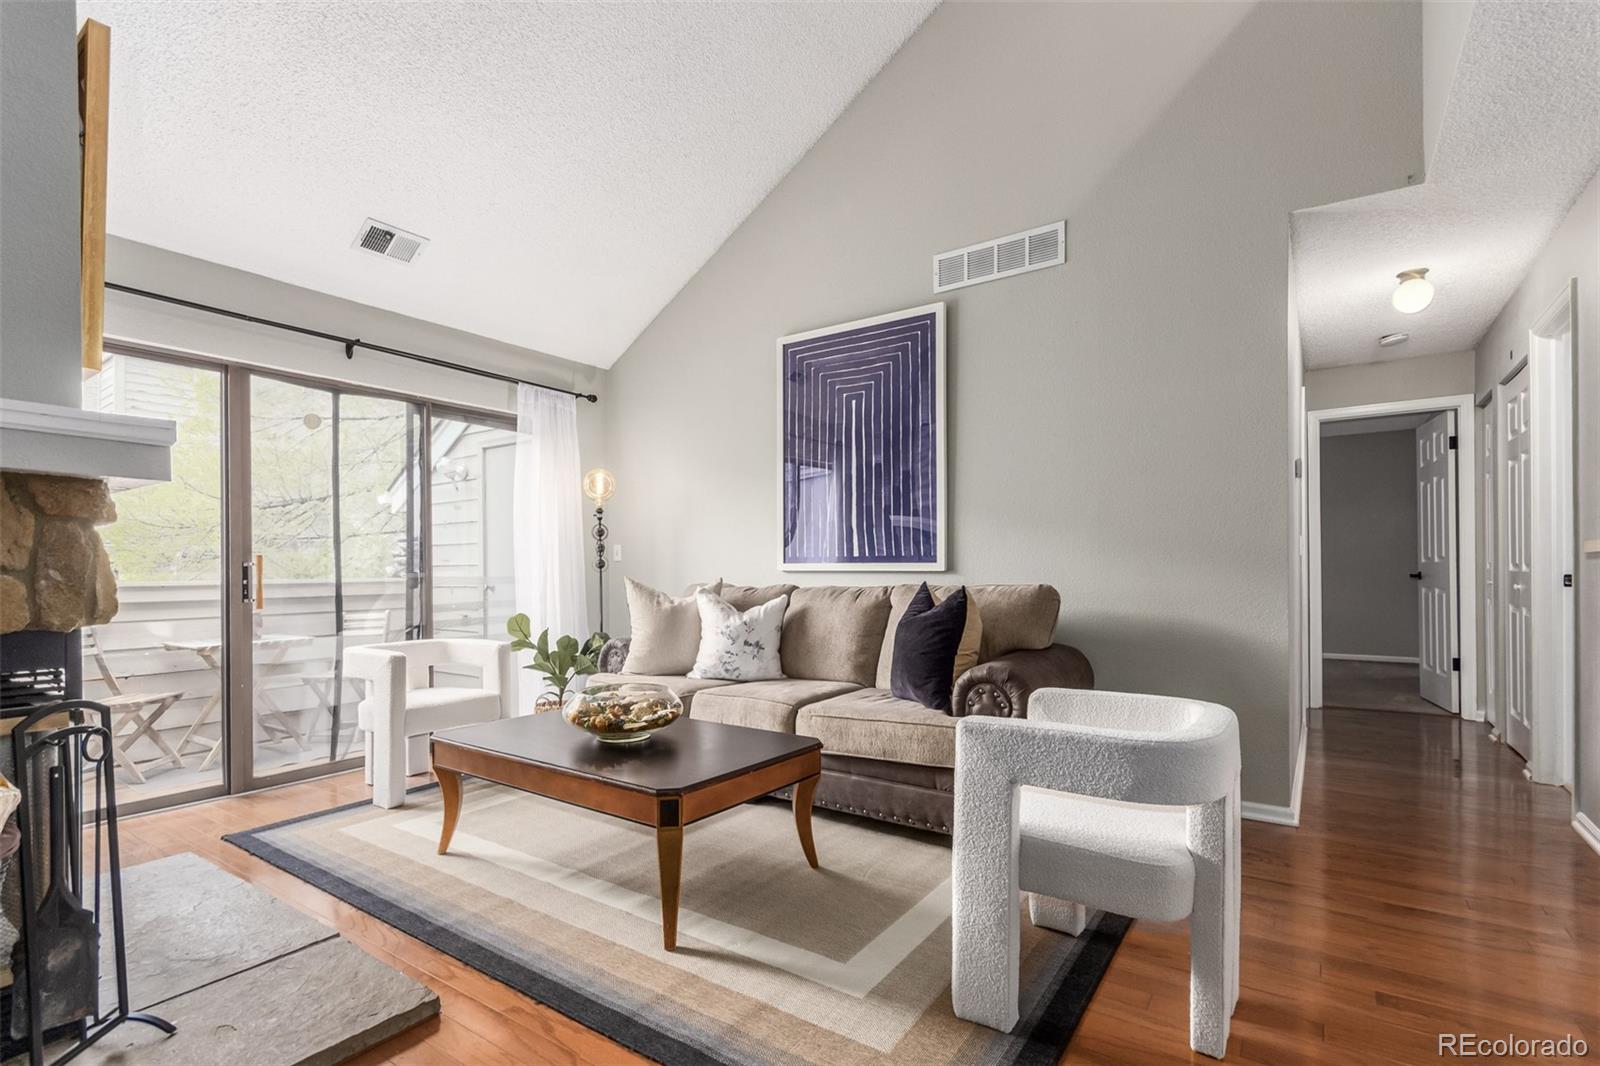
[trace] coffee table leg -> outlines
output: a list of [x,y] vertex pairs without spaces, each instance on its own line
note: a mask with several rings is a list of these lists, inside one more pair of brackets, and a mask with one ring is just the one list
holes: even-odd
[[461,801],[460,775],[453,770],[435,766],[434,772],[438,782],[443,802],[443,823],[437,853],[445,854],[453,837],[460,811]]
[[676,947],[682,850],[682,826],[663,826],[656,829],[661,896],[663,944],[665,950],[674,951]]
[[816,775],[799,782],[795,786],[793,796],[793,807],[796,826],[801,845],[809,865],[813,868],[819,868],[815,849],[812,830],[812,809],[814,793],[821,775]]

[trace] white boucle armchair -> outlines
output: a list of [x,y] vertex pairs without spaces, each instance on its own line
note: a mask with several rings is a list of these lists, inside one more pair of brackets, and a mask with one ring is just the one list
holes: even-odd
[[1176,698],[1074,689],[1040,689],[1029,700],[1026,719],[965,716],[957,725],[953,867],[953,1002],[956,1015],[1006,1032],[1015,1026],[1019,1013],[1020,891],[1027,891],[1033,924],[1074,935],[1084,931],[1088,907],[1152,921],[1191,920],[1190,1042],[1193,1049],[1221,1059],[1239,991],[1240,829],[1240,757],[1236,717],[1224,706]]
[[[365,681],[365,693],[358,710],[358,723],[366,737],[367,780],[373,787],[373,804],[386,809],[404,805],[409,738],[428,735],[436,730],[510,717],[513,713],[510,643],[483,639],[433,639],[366,645],[345,652],[345,675]],[[481,687],[432,686],[434,669],[455,665],[476,669],[481,675]],[[426,769],[425,754],[412,769],[420,773]]]

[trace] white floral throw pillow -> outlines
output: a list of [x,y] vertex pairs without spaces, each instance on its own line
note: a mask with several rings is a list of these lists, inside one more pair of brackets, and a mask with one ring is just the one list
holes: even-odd
[[701,640],[696,661],[688,676],[693,678],[752,681],[782,678],[779,650],[782,624],[788,603],[787,595],[780,596],[742,613],[719,596],[705,591],[698,591],[695,598],[701,621]]

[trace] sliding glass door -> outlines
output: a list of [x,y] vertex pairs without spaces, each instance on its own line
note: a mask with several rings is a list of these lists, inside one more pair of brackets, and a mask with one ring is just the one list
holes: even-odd
[[99,530],[118,585],[118,610],[112,621],[82,630],[84,696],[111,708],[119,804],[127,812],[219,794],[225,790],[223,657],[224,588],[223,368],[107,351],[100,372],[83,383],[83,406],[89,410],[172,419],[177,428],[169,482],[147,483],[113,480],[110,484],[117,519]]
[[363,750],[357,720],[363,685],[345,673],[345,652],[356,646],[430,636],[504,637],[505,618],[514,613],[512,487],[516,435],[511,418],[457,409],[438,411],[427,401],[194,358],[111,346],[101,375],[84,384],[86,407],[169,418],[179,423],[170,483],[113,486],[119,521],[102,530],[121,588],[121,610],[113,622],[84,632],[86,696],[112,703],[120,725],[120,799],[135,809],[249,789],[359,766]]
[[432,632],[439,636],[504,638],[506,620],[516,612],[512,555],[515,530],[512,510],[516,434],[512,423],[455,413],[436,413],[432,419],[430,528],[432,552]]
[[241,594],[240,610],[248,612],[248,640],[235,649],[236,663],[249,659],[251,721],[246,780],[260,782],[305,776],[360,757],[356,707],[362,697],[361,684],[344,673],[344,653],[354,646],[405,639],[421,632],[420,433],[425,415],[419,404],[251,373],[248,392],[249,508],[243,519],[249,528],[248,594]]

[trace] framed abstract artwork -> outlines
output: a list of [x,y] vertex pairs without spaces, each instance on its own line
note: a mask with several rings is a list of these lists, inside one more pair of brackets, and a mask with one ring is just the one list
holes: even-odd
[[945,304],[937,303],[780,338],[778,342],[779,388],[780,568],[789,571],[898,570],[943,570],[947,568]]

